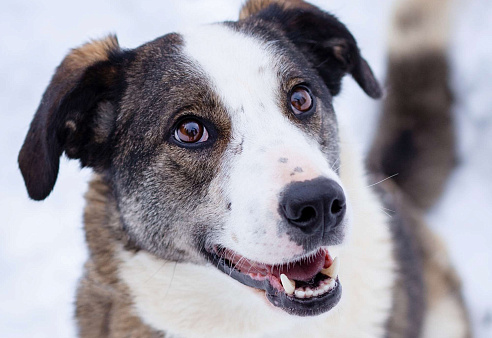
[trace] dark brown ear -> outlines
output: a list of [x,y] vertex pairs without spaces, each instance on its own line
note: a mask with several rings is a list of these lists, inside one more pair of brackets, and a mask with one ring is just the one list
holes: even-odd
[[30,197],[36,200],[41,200],[47,197],[52,190],[57,178],[59,167],[59,158],[64,151],[69,158],[76,158],[81,160],[82,166],[93,166],[104,165],[98,161],[99,154],[108,149],[106,138],[108,134],[108,125],[106,121],[105,131],[96,128],[96,124],[102,119],[107,121],[112,118],[99,115],[104,114],[113,114],[112,105],[116,94],[115,87],[118,81],[119,54],[122,54],[115,36],[110,36],[104,39],[91,42],[71,51],[60,64],[43,96],[18,157],[19,166],[22,174]]
[[340,92],[341,80],[345,74],[351,74],[362,89],[372,98],[379,98],[382,94],[380,86],[367,62],[361,55],[355,39],[345,26],[332,15],[320,10],[320,9],[301,0],[250,0],[243,7],[240,14],[240,19],[249,20],[249,19],[260,20],[273,23],[277,27],[284,32],[287,37],[303,54],[324,80],[332,95],[336,95]]

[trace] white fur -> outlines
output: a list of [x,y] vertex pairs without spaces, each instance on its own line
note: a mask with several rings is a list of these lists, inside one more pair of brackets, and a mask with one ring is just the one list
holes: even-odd
[[290,316],[281,310],[273,307],[265,298],[264,293],[245,286],[219,271],[213,266],[200,266],[162,261],[145,252],[133,254],[121,249],[119,275],[129,288],[134,300],[136,314],[152,327],[185,337],[339,337],[368,337],[383,337],[391,306],[395,264],[392,252],[392,241],[386,218],[377,199],[369,188],[363,172],[361,156],[353,150],[350,142],[345,137],[342,142],[342,156],[341,179],[350,195],[353,208],[352,234],[349,241],[340,252],[341,266],[339,276],[343,289],[342,298],[338,306],[326,314],[312,318]]
[[449,38],[449,0],[404,0],[396,2],[392,26],[389,37],[389,49],[391,56],[410,58],[420,53],[426,53],[434,51],[441,52],[446,49]]
[[[275,264],[289,261],[304,254],[303,248],[293,241],[284,233],[278,230],[282,227],[282,219],[279,213],[279,194],[290,182],[308,180],[323,176],[341,183],[316,142],[310,139],[285,116],[279,106],[279,98],[284,96],[279,76],[282,72],[282,56],[272,43],[267,43],[220,25],[212,25],[184,35],[185,46],[184,51],[196,66],[205,73],[215,91],[220,97],[231,117],[232,133],[232,141],[224,156],[221,172],[217,177],[224,195],[231,203],[232,209],[221,234],[217,238],[218,243],[252,260],[270,264]],[[303,171],[291,176],[297,166]],[[241,147],[241,152],[236,154],[237,147]],[[286,160],[286,163],[280,162],[281,158]]]
[[[232,203],[232,213],[218,239],[220,243],[249,258],[268,263],[278,263],[302,253],[302,249],[285,236],[278,237],[277,195],[283,187],[294,179],[302,180],[323,176],[336,180],[345,190],[350,207],[351,235],[337,254],[342,261],[339,276],[343,290],[340,304],[327,313],[316,317],[301,317],[291,316],[270,304],[264,292],[243,285],[212,266],[202,266],[164,261],[142,251],[135,254],[119,249],[119,275],[128,286],[133,297],[137,315],[154,328],[183,337],[381,337],[389,314],[394,276],[391,236],[379,202],[367,186],[360,157],[352,152],[349,140],[342,141],[340,178],[333,172],[316,143],[308,138],[283,116],[277,105],[276,91],[280,89],[277,73],[280,69],[273,48],[219,25],[203,28],[198,32],[185,35],[185,51],[209,78],[232,116],[233,140],[223,159],[221,170],[212,186],[220,185]],[[288,174],[297,166],[305,168],[303,175],[293,178]],[[232,150],[242,143],[242,152],[235,155]],[[276,126],[274,135],[264,128],[270,125]],[[255,235],[255,230],[265,229],[265,234]],[[279,157],[289,158],[287,163],[278,162]],[[264,72],[258,72],[258,67],[263,67]]]
[[427,338],[441,337],[452,338],[459,338],[466,337],[468,330],[466,318],[458,298],[454,294],[450,294],[442,297],[442,298],[428,305],[427,313],[425,318],[422,337]]

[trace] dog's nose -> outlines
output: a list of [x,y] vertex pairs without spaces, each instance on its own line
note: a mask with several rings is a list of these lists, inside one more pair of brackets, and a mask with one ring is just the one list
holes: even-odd
[[321,235],[328,232],[340,224],[346,209],[346,200],[341,186],[334,181],[326,178],[318,178],[310,181],[296,182],[292,183],[284,190],[280,205],[280,209],[290,226],[300,230],[306,235],[316,234]]

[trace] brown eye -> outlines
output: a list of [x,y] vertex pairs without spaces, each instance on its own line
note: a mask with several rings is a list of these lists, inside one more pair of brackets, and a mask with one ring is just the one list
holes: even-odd
[[313,104],[313,100],[311,94],[305,87],[299,86],[293,89],[290,95],[290,100],[293,111],[297,115],[304,113],[308,111],[312,108]]
[[194,119],[186,119],[180,123],[177,127],[175,131],[175,139],[181,142],[186,143],[196,143],[203,142],[207,141],[209,136],[208,132],[201,122]]

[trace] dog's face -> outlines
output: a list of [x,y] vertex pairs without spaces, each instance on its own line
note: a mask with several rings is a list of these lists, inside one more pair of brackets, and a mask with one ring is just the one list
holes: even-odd
[[245,7],[241,21],[212,25],[182,34],[169,34],[131,51],[120,51],[114,38],[83,46],[67,57],[57,71],[34,120],[19,158],[30,196],[36,199],[46,198],[53,187],[58,168],[58,158],[63,152],[102,173],[113,187],[124,230],[137,247],[166,260],[192,262],[225,272],[243,284],[261,291],[272,304],[292,314],[313,315],[328,311],[339,301],[342,283],[337,278],[338,263],[333,254],[333,246],[341,245],[350,222],[350,197],[338,178],[339,148],[336,118],[331,98],[338,93],[342,76],[350,72],[365,91],[374,98],[380,95],[379,87],[350,34],[335,18],[305,3],[293,1],[289,6],[275,4]]

